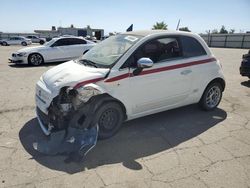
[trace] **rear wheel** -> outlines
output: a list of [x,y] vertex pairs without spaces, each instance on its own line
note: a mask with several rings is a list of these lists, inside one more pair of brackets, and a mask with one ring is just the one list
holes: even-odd
[[206,89],[199,103],[202,108],[203,109],[207,111],[214,110],[219,104],[221,100],[222,96],[222,87],[220,83],[216,82],[209,84]]
[[124,113],[120,105],[116,102],[107,102],[109,103],[104,103],[96,112],[94,120],[95,125],[96,124],[98,124],[99,128],[99,139],[106,139],[112,136],[118,131],[122,124],[124,119]]
[[40,40],[39,44],[40,43],[42,45],[46,42],[44,40]]
[[43,58],[40,54],[36,53],[29,55],[28,59],[28,63],[32,65],[37,66],[43,63],[44,62]]
[[7,43],[6,42],[2,42],[3,47],[4,46],[7,46]]
[[27,46],[27,43],[25,42],[20,43],[24,46]]

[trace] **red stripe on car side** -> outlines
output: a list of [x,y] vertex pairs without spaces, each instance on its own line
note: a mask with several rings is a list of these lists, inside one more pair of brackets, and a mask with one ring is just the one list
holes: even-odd
[[128,77],[132,75],[131,73],[126,73],[112,78],[110,78],[104,81],[107,82],[111,82],[123,79]]
[[177,68],[182,68],[195,65],[203,64],[215,61],[217,59],[213,58],[209,58],[211,59],[199,60],[201,61],[195,61],[187,63],[180,64],[164,67],[154,69],[150,70],[146,70],[140,73],[142,74],[139,75],[144,75],[154,73],[170,70],[179,69]]
[[89,80],[84,81],[79,83],[74,86],[74,89],[76,89],[87,84],[94,83],[100,81],[104,79],[102,76],[101,78],[97,78]]
[[[143,71],[137,76],[143,75],[155,73],[165,71],[172,70],[180,68],[182,68],[195,65],[203,64],[215,61],[217,60],[214,58],[210,58],[208,59],[202,60],[190,62],[182,64],[180,64],[164,67],[148,70]],[[111,82],[119,80],[126,78],[130,76],[133,76],[132,73],[127,73],[105,80],[105,82]]]

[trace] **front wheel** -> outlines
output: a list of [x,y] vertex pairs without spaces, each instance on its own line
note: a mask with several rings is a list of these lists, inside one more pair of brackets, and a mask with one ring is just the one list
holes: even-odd
[[202,109],[206,110],[207,111],[214,110],[219,104],[221,100],[222,96],[222,87],[220,83],[214,82],[216,83],[213,83],[209,84],[203,94],[201,99],[199,103]]
[[28,63],[32,65],[37,66],[43,63],[44,62],[43,58],[40,54],[37,53],[29,55],[28,59]]
[[98,138],[101,139],[106,139],[112,136],[118,131],[122,124],[124,119],[124,113],[120,105],[116,102],[107,102],[109,103],[104,103],[97,111],[95,115],[94,122],[96,124],[99,126],[99,134]]
[[6,42],[2,42],[3,47],[4,46],[7,46],[7,43]]

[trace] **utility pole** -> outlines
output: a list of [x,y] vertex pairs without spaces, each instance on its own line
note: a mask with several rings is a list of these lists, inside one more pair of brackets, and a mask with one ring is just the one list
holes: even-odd
[[177,30],[179,30],[180,19],[179,18],[178,23],[176,29]]

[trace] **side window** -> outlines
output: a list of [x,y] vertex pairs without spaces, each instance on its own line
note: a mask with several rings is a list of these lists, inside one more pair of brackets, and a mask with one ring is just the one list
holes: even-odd
[[139,59],[143,57],[145,57],[149,58],[155,63],[163,62],[167,60],[174,59],[182,56],[178,40],[174,37],[165,37],[163,38],[155,39],[148,42],[144,44],[140,47],[132,54],[121,68],[125,68],[129,66],[134,67],[138,66],[136,64]]
[[86,44],[86,41],[82,39],[73,39],[75,40],[75,44]]
[[82,44],[86,44],[86,41],[82,39],[74,38],[69,39],[70,41],[70,45],[77,45]]
[[56,41],[53,45],[54,46],[64,46],[69,45],[69,43],[68,39],[60,39]]
[[184,58],[185,57],[192,57],[206,55],[206,52],[200,43],[201,42],[199,42],[194,38],[186,36],[181,36],[181,41],[183,53]]

